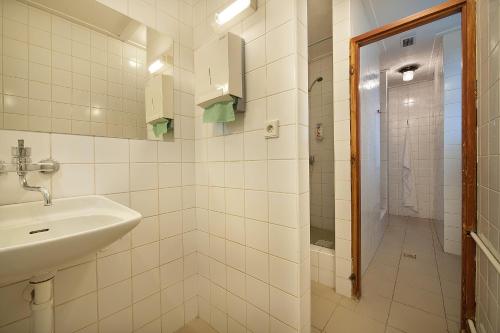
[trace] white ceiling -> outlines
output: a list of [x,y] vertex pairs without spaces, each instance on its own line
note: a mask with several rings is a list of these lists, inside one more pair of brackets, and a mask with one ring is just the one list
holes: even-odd
[[[460,27],[460,15],[455,15],[388,38],[382,41],[384,52],[381,57],[381,69],[388,69],[388,79],[390,85],[397,84],[402,82],[402,75],[397,72],[397,69],[409,64],[416,63],[422,67],[415,72],[415,80],[422,80],[429,79],[433,72],[433,58],[438,52],[441,45],[439,41],[440,33]],[[444,0],[362,0],[367,11],[371,13],[372,17],[378,26],[384,25],[444,2]],[[401,47],[401,39],[410,36],[415,36],[415,45],[404,48]]]
[[384,25],[413,14],[436,5],[446,2],[446,0],[362,0],[365,4],[368,10],[370,10],[374,16],[376,24],[379,26]]
[[[397,84],[402,82],[402,76],[396,70],[403,66],[412,63],[418,63],[422,67],[416,72],[415,80],[429,79],[433,72],[432,59],[440,48],[439,38],[435,39],[440,33],[460,26],[460,17],[456,15],[386,39],[382,42],[384,53],[381,57],[381,69],[388,69],[389,84]],[[446,0],[360,0],[377,26],[384,25],[444,2]],[[332,0],[308,0],[308,41],[309,45],[325,38],[331,37],[332,5]],[[310,60],[331,51],[331,40],[309,47]],[[401,37],[415,36],[415,45],[404,49],[400,45]]]
[[[390,85],[395,84],[402,81],[402,75],[396,71],[406,65],[415,63],[421,66],[415,73],[415,80],[425,80],[432,79],[435,58],[439,53],[441,46],[440,37],[443,32],[449,31],[460,28],[460,17],[458,14],[446,18],[391,37],[384,40],[385,50],[381,57],[381,69],[389,70],[387,75]],[[411,46],[403,48],[401,45],[401,39],[410,36],[415,36],[415,44]]]
[[318,41],[332,36],[332,0],[308,0],[308,9],[308,41],[309,45],[310,45]]

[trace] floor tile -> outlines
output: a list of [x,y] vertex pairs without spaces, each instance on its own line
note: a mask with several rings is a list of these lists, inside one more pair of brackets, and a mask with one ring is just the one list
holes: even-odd
[[312,282],[311,285],[311,292],[312,294],[328,300],[334,303],[337,303],[341,301],[344,297],[340,295],[335,293],[335,290],[330,287],[327,286],[317,282]]
[[312,326],[322,330],[324,329],[328,321],[331,317],[333,312],[337,305],[337,304],[326,299],[312,294],[311,311],[311,322]]
[[410,273],[407,271],[402,270],[398,272],[397,281],[402,284],[415,288],[420,289],[441,295],[442,291],[442,287],[439,279],[440,278],[432,275],[426,275],[422,273]]
[[445,297],[444,300],[444,304],[445,308],[446,316],[447,319],[451,319],[457,321],[459,320],[460,316],[460,306],[461,304],[459,299]]
[[365,294],[361,299],[356,307],[355,311],[356,313],[367,317],[382,323],[385,324],[388,318],[391,302],[391,300],[378,295],[370,294]]
[[459,323],[454,321],[448,320],[447,322],[448,328],[448,332],[451,333],[460,333],[460,325]]
[[429,332],[436,333],[447,332],[447,327],[445,319],[440,317],[409,306],[404,305],[397,302],[392,302],[388,324],[392,327],[402,330],[408,333],[416,333]]
[[394,300],[399,302],[403,304],[409,305],[424,311],[437,315],[444,317],[444,313],[443,300],[442,295],[426,291],[426,290],[414,288],[403,283],[397,282],[394,296]]
[[200,319],[195,319],[190,322],[184,327],[177,331],[176,333],[217,333],[217,331],[212,328],[209,324],[204,321]]
[[[448,332],[453,333],[458,332],[458,321],[460,306],[460,257],[444,253],[435,233],[432,220],[390,216],[387,229],[374,257],[362,279],[362,297],[360,301],[336,295],[332,289],[317,283],[312,284],[313,332],[318,333],[333,303],[334,309],[322,333],[341,332],[357,332],[370,333],[374,332],[399,333],[427,332],[432,333]],[[404,256],[405,253],[415,254],[416,258]]]
[[338,306],[335,311],[324,332],[329,333],[347,333],[345,332],[354,333],[381,333],[385,332],[385,325],[381,323],[348,309],[342,306]]

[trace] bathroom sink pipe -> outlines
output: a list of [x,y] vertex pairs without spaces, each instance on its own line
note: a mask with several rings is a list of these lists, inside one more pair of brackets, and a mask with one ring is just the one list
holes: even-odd
[[25,292],[25,299],[30,302],[31,313],[30,326],[30,333],[54,333],[54,305],[53,296],[54,274],[41,275],[43,276],[34,277],[30,280]]

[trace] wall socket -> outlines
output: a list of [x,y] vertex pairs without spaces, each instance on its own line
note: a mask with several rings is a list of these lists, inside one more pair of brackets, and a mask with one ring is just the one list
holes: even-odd
[[265,138],[275,138],[279,137],[279,120],[269,120],[265,122]]

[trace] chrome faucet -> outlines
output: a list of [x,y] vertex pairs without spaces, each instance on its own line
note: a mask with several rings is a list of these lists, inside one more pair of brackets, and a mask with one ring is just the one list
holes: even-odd
[[50,192],[45,187],[39,186],[30,186],[28,183],[25,175],[19,175],[19,181],[22,188],[28,191],[36,191],[41,193],[43,197],[44,203],[45,206],[49,206],[52,205],[52,198]]
[[41,186],[29,186],[26,176],[29,171],[38,171],[44,173],[51,173],[56,172],[59,168],[59,163],[50,159],[43,160],[38,163],[31,163],[31,147],[24,147],[24,139],[19,139],[17,147],[11,147],[12,160],[12,164],[7,164],[1,161],[0,162],[0,173],[11,172],[16,172],[19,177],[19,182],[22,188],[28,191],[34,191],[39,192],[42,194],[45,206],[50,206],[52,203],[52,198],[49,190]]

